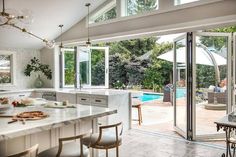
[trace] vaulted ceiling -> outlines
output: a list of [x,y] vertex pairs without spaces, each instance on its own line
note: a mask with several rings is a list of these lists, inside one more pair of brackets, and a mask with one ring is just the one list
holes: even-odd
[[[32,13],[33,17],[33,23],[29,25],[24,25],[28,30],[41,37],[49,39],[54,39],[60,35],[60,30],[58,27],[59,24],[64,24],[63,30],[65,31],[67,30],[82,19],[87,15],[87,8],[85,7],[85,3],[90,2],[91,4],[91,11],[103,3],[106,0],[5,0],[6,9],[12,9],[20,11],[27,9]],[[18,48],[39,49],[44,47],[44,43],[37,39],[12,28],[0,27],[0,47],[9,48]],[[2,0],[0,0],[0,10],[2,7]]]

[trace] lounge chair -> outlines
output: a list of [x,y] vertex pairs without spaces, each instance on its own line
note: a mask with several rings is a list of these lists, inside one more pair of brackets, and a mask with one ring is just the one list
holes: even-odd
[[225,92],[208,92],[208,103],[214,104],[212,103],[214,103],[214,99],[216,99],[217,103],[222,104],[227,104],[227,93]]

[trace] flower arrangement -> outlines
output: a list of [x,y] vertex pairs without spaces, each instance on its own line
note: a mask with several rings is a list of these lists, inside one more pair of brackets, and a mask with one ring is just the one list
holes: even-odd
[[52,72],[48,65],[40,63],[39,58],[38,60],[35,56],[34,58],[30,60],[30,63],[26,65],[26,69],[24,70],[24,74],[27,76],[31,76],[31,73],[34,72],[41,72],[48,78],[46,79],[50,79],[51,81],[52,77]]

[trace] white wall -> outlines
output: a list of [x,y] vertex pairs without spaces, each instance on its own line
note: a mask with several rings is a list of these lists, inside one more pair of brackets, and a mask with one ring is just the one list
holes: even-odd
[[26,77],[23,72],[27,63],[29,63],[29,61],[34,57],[38,57],[36,58],[40,59],[40,52],[39,50],[27,49],[23,49],[5,48],[0,48],[1,51],[10,51],[14,53],[15,55],[15,75],[14,73],[15,79],[15,85],[13,86],[0,86],[1,89],[17,89],[22,88],[20,89],[29,88],[33,88],[34,82],[36,78],[37,75],[31,75],[31,77]]
[[54,87],[55,73],[54,67],[55,63],[54,54],[54,50],[52,49],[44,48],[40,51],[41,53],[40,52],[41,56],[41,62],[44,64],[50,65],[49,66],[52,71],[52,78],[53,79],[49,80],[44,76],[41,78],[43,78],[44,86],[45,87],[47,88]]

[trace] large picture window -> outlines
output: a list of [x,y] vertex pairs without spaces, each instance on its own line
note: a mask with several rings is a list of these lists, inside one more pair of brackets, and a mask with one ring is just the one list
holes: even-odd
[[149,11],[152,11],[158,9],[158,0],[127,0],[127,16],[133,15]]
[[79,46],[75,48],[67,48],[62,50],[62,60],[63,58],[62,75],[63,87],[79,87],[77,88],[84,87],[82,88],[97,87],[108,88],[108,76],[109,48],[107,47],[81,47]]
[[106,3],[103,7],[98,9],[98,11],[97,11],[93,14],[92,15],[89,22],[91,23],[95,23],[104,21],[116,18],[117,16],[117,9],[116,0],[111,0],[113,1],[105,2]]

